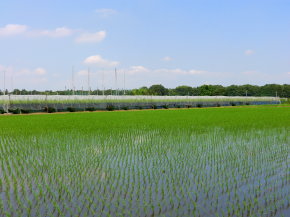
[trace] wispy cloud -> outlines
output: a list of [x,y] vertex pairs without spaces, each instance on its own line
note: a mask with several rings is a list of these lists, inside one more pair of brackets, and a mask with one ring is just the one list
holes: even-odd
[[95,56],[90,56],[85,59],[84,62],[86,64],[90,64],[100,67],[115,67],[120,63],[116,61],[112,61],[104,59],[101,55],[93,55]]
[[168,69],[164,68],[162,69],[155,69],[154,72],[159,73],[168,73],[182,75],[194,75],[203,74],[207,72],[208,71],[200,70],[194,70],[196,69],[186,70],[178,68],[174,69]]
[[39,67],[34,69],[22,68],[18,68],[11,66],[0,65],[0,72],[5,72],[6,74],[6,88],[10,90],[16,88],[20,89],[25,87],[26,88],[30,89],[32,88],[41,87],[41,85],[47,82],[48,82],[47,76],[47,72],[45,68]]
[[97,8],[96,13],[103,18],[106,18],[113,15],[117,13],[117,11],[113,9],[105,8],[101,8],[103,9],[98,9]]
[[45,69],[43,68],[36,68],[33,72],[35,73],[33,74],[40,75],[45,75],[47,73]]
[[26,33],[28,30],[28,26],[24,25],[14,24],[9,24],[5,25],[6,26],[0,28],[0,36],[5,37],[5,36],[9,36],[20,35]]
[[145,73],[150,71],[150,70],[143,66],[139,66],[141,65],[137,66],[131,66],[127,71],[126,69],[127,74],[130,74],[134,75],[132,74]]
[[87,76],[88,74],[88,70],[81,70],[77,72],[77,75],[82,76]]
[[254,75],[260,73],[258,71],[254,70],[250,70],[246,71],[243,71],[242,74],[249,75]]
[[96,43],[100,42],[105,39],[106,35],[106,31],[98,31],[100,32],[90,33],[84,33],[77,37],[75,40],[77,43]]
[[162,60],[168,62],[173,60],[173,58],[168,56],[167,56],[163,58],[162,59]]
[[51,30],[43,29],[44,30],[33,29],[26,25],[14,24],[7,24],[7,25],[1,28],[0,29],[0,37],[4,37],[15,36],[20,35],[18,36],[37,37],[42,37],[40,36],[47,37],[57,38],[60,37],[66,37],[71,35],[76,31],[66,27],[59,27]]
[[71,28],[64,27],[60,27],[52,30],[37,30],[29,32],[29,36],[37,36],[35,37],[42,36],[54,38],[65,37],[69,36],[73,34],[75,30],[69,29]]
[[249,50],[244,51],[244,54],[248,56],[252,55],[256,52],[255,51],[251,49],[247,49]]
[[138,65],[140,66],[132,66],[126,69],[120,69],[118,70],[119,72],[133,75],[140,74],[147,74],[156,75],[161,74],[165,76],[170,74],[173,75],[197,75],[209,73],[207,71],[203,70],[197,70],[193,69],[187,70],[178,68],[174,69],[162,68],[158,69],[151,69],[144,66]]
[[0,71],[5,71],[8,76],[12,75],[15,76],[29,76],[27,75],[36,76],[42,76],[47,74],[47,70],[42,67],[39,67],[34,69],[30,69],[24,68],[20,69],[14,68],[16,67],[0,65]]
[[105,39],[107,34],[105,30],[100,31],[91,33],[84,30],[77,29],[73,29],[66,27],[59,27],[51,30],[47,29],[34,29],[26,25],[14,24],[7,24],[7,25],[1,28],[0,26],[0,38],[4,38],[16,36],[21,36],[29,38],[41,37],[54,38],[62,38],[74,35],[76,36],[75,41],[75,42],[80,43],[98,43],[104,40]]

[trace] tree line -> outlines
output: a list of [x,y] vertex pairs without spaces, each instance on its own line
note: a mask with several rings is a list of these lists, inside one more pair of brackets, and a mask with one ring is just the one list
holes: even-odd
[[[274,97],[276,96],[284,98],[290,98],[290,85],[288,84],[278,85],[280,84],[268,84],[261,86],[247,84],[245,85],[232,85],[228,86],[216,85],[203,85],[196,87],[187,86],[183,85],[175,88],[167,88],[160,84],[156,84],[149,87],[144,86],[136,89],[124,90],[115,90],[111,89],[103,90],[94,90],[90,91],[86,90],[67,90],[51,91],[53,90],[41,91],[33,90],[31,91],[23,89],[22,90],[16,89],[10,92],[6,89],[5,94],[7,95],[11,94],[16,95],[74,95],[72,94],[79,95],[150,95],[173,96],[270,96]],[[0,90],[0,95],[4,95],[4,92]]]

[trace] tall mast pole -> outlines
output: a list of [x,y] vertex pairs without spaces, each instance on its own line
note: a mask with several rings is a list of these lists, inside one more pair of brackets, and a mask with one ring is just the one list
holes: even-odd
[[74,80],[74,68],[72,65],[72,91],[73,95],[75,95],[75,91]]
[[11,94],[13,94],[13,73],[11,73]]
[[90,90],[91,92],[90,85],[90,70],[88,67],[88,95],[90,95]]
[[117,71],[115,67],[115,95],[118,95],[117,88]]
[[104,84],[104,70],[102,70],[102,82],[103,96],[104,96],[105,89]]
[[125,70],[124,72],[124,84],[123,91],[123,95],[125,95]]
[[5,95],[6,89],[6,82],[5,84],[6,76],[6,70],[4,70],[4,90],[3,95]]

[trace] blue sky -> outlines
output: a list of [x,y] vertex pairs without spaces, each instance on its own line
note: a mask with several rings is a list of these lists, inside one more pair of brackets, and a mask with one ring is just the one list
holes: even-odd
[[[133,88],[160,83],[167,87],[175,87],[181,85],[198,86],[204,84],[253,84],[262,85],[267,83],[290,84],[290,0],[245,0],[241,1],[223,0],[166,0],[126,0],[120,1],[112,0],[100,1],[90,0],[74,1],[64,0],[60,1],[54,0],[47,1],[35,0],[11,0],[0,2],[0,89],[4,86],[3,75],[5,70],[7,88],[48,89],[58,89],[71,88],[73,84],[78,89],[88,89],[87,74],[88,67],[90,71],[90,88],[115,88],[114,70],[116,66],[118,74],[118,88],[123,88],[125,75],[125,88]],[[72,85],[72,66],[74,70],[74,82]]]

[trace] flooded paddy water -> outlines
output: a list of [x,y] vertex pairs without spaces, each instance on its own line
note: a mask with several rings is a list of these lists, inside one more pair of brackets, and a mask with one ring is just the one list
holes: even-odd
[[0,119],[6,126],[0,125],[0,216],[67,216],[225,216],[290,216],[290,154],[289,125],[286,120],[290,112],[285,108],[272,112],[276,108],[254,109],[236,108],[223,110],[219,109],[182,111],[148,111],[124,113],[67,114],[56,116],[5,117]]

